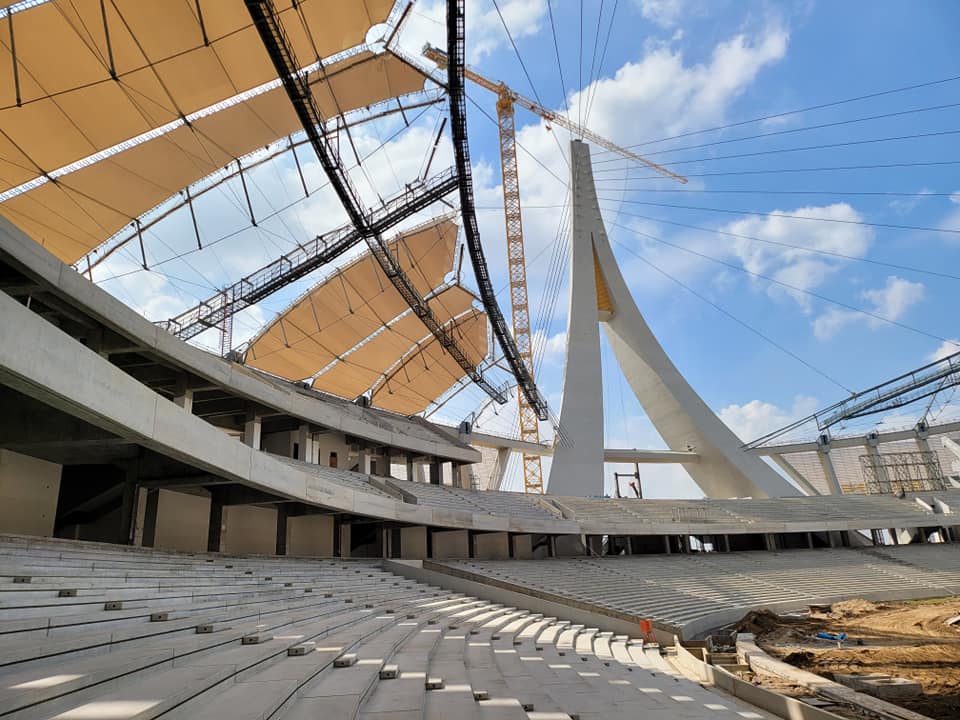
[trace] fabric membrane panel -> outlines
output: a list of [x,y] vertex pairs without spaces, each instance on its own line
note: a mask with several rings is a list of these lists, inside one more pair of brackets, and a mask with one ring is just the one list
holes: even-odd
[[[276,88],[198,119],[189,126],[180,127],[7,200],[0,207],[0,212],[63,261],[71,264],[133,221],[182,189],[259,148],[302,129],[284,89]],[[312,74],[310,80],[320,111],[326,117],[372,105],[393,97],[422,90],[424,79],[420,73],[394,55],[362,52]]]
[[[421,320],[411,310],[407,312],[380,332],[348,354],[314,380],[313,388],[353,399],[364,394],[378,383],[385,373],[419,344],[427,343],[432,336]],[[470,309],[476,298],[473,294],[459,286],[452,286],[440,292],[428,302],[437,320],[444,324]]]
[[[429,341],[411,351],[398,366],[390,371],[387,376],[371,393],[371,402],[374,406],[406,415],[419,413],[466,375],[463,370],[452,356],[444,350],[436,338],[431,337]],[[453,323],[451,331],[459,346],[476,367],[488,352],[487,317],[483,311],[471,309]]]
[[[105,0],[52,0],[0,19],[0,86],[0,192],[67,165],[275,79],[275,71],[242,0]],[[369,27],[386,21],[394,0],[298,0],[278,0],[275,6],[298,61],[306,65],[363,43]]]
[[[373,256],[368,252],[338,270],[292,304],[251,341],[246,358],[247,364],[275,375],[292,380],[301,380],[312,376],[399,316],[408,309],[406,302],[383,273]],[[441,285],[445,276],[452,270],[457,234],[457,224],[445,219],[409,231],[389,243],[391,251],[422,297]],[[378,372],[383,373],[389,366],[385,364]]]

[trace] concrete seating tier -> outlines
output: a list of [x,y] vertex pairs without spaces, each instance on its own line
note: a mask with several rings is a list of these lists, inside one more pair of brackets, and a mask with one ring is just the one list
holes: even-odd
[[494,491],[472,491],[440,485],[434,485],[395,479],[389,479],[389,484],[406,495],[415,498],[417,504],[467,512],[491,514],[547,520],[559,519],[560,515],[553,512],[533,498],[521,493]]
[[[136,718],[305,720],[311,718],[383,720],[486,718],[505,720],[656,717],[713,718],[721,711],[724,717],[767,720],[770,716],[683,678],[670,668],[657,649],[568,622],[448,592],[388,573],[377,562],[179,554],[94,544],[0,536],[0,716],[7,718]],[[118,610],[104,610],[104,602],[123,602]]]
[[672,522],[691,523],[742,523],[747,521],[708,500],[653,500],[581,498],[564,496],[556,498],[557,502],[572,511],[576,519],[587,521],[664,523]]
[[309,463],[279,455],[271,455],[271,457],[286,463],[299,469],[310,472],[320,478],[348,488],[355,491],[368,493],[385,497],[393,497],[371,483],[369,476],[365,474],[317,464]]
[[[746,527],[756,524],[851,522],[861,529],[886,526],[907,527],[940,525],[944,516],[931,513],[912,498],[899,499],[889,495],[846,495],[844,496],[732,500],[718,499],[684,500],[595,499],[568,497],[555,497],[558,503],[573,512],[574,519],[586,522],[636,522],[658,524],[675,522],[685,524],[736,524]],[[956,492],[953,506],[960,512],[960,491]],[[940,493],[945,499],[951,495],[948,491]]]
[[706,629],[712,617],[724,623],[753,608],[787,609],[846,598],[901,599],[960,594],[960,550],[955,544],[871,548],[866,550],[843,549],[635,556],[509,561],[446,560],[443,565],[487,579],[508,583],[519,590],[549,595],[576,604],[589,604],[615,613],[650,619],[679,631],[688,626]]

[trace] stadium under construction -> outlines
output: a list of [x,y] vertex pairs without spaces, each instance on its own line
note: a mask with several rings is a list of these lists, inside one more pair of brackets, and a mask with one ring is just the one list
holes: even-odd
[[[759,687],[744,676],[770,658],[729,626],[760,607],[784,614],[852,598],[896,601],[960,595],[960,416],[943,409],[960,383],[960,351],[944,356],[757,439],[740,438],[705,401],[655,338],[607,235],[591,152],[605,152],[676,184],[688,179],[469,68],[465,0],[444,4],[445,45],[415,56],[398,43],[417,5],[405,0],[25,0],[0,9],[5,61],[0,62],[0,600],[0,718],[536,718],[772,718],[826,720],[841,706],[900,720],[922,717],[858,690],[814,701]],[[569,295],[559,404],[537,382],[542,327],[527,287],[515,105],[555,127],[569,191],[561,255]],[[279,223],[297,238],[267,263],[227,262],[228,280],[159,317],[107,290],[99,281],[124,269],[134,283],[164,271],[163,246],[181,261],[217,248],[228,260],[232,236],[249,231],[268,249]],[[466,82],[495,92],[506,245],[505,295],[499,292],[502,247],[481,238],[468,131]],[[369,149],[353,135],[388,118],[403,132],[423,113],[435,115],[416,177],[371,178]],[[606,447],[602,347],[612,357],[665,447]],[[680,466],[702,493],[690,498],[643,498],[647,467]],[[287,208],[315,202],[327,227],[315,234],[282,219]],[[201,220],[215,198],[243,221],[217,237]],[[261,188],[280,162],[293,191],[268,197]],[[897,428],[857,423],[896,410],[910,419]],[[482,401],[473,413],[444,414],[465,391]],[[489,409],[510,408],[514,432],[494,430]],[[269,299],[282,303],[269,319],[259,310]],[[256,325],[235,343],[235,322]],[[633,466],[625,484],[611,466]]]

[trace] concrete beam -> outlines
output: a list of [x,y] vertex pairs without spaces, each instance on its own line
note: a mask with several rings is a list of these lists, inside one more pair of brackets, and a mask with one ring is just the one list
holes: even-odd
[[[815,441],[765,446],[751,449],[747,452],[758,455],[787,454],[817,450],[819,444]],[[915,439],[916,435],[915,429],[911,429],[882,433],[877,436],[880,444],[903,440]],[[865,442],[862,436],[845,438],[831,438],[830,447],[836,449],[861,446]],[[960,421],[934,426],[928,429],[928,434],[937,436],[960,431]]]
[[[605,463],[643,463],[656,464],[665,463],[670,464],[674,463],[687,464],[700,462],[700,455],[695,452],[651,449],[623,448],[604,448],[603,457]],[[554,455],[554,447],[543,443],[535,443],[519,439],[474,432],[460,436],[469,444],[474,446],[521,452],[529,455],[550,456]]]
[[[381,412],[326,398],[319,394],[273,378],[237,363],[231,363],[180,340],[158,327],[63,263],[5,218],[0,218],[0,257],[29,281],[40,285],[67,310],[74,312],[87,323],[98,325],[124,339],[129,346],[141,347],[157,360],[188,373],[196,379],[194,387],[218,387],[246,400],[316,425],[365,438],[374,442],[468,463],[481,461],[479,453],[438,430],[426,421],[391,417],[386,423]],[[418,432],[405,431],[408,425],[418,425]]]

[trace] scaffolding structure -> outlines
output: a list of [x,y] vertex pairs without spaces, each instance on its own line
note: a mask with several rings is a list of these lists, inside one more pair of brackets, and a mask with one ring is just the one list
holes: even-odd
[[869,453],[859,456],[865,483],[866,493],[871,494],[886,494],[943,490],[945,486],[939,458],[934,451],[914,451],[890,453]]

